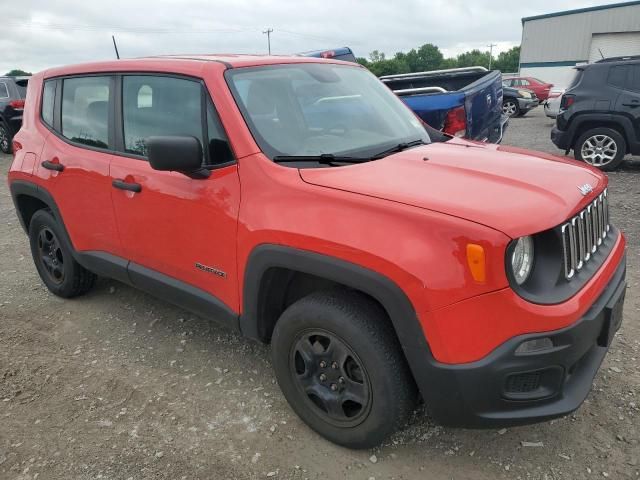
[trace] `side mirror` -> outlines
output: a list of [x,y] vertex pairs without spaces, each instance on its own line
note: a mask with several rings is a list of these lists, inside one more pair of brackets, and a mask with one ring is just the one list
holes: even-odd
[[203,152],[201,143],[197,138],[190,136],[151,136],[145,140],[149,162],[153,169],[161,171],[177,171],[195,179],[206,178],[210,176],[210,171],[202,167]]

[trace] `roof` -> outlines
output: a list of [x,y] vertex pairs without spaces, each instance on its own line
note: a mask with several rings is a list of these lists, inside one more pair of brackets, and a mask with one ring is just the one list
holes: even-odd
[[206,65],[216,64],[225,69],[293,63],[336,63],[354,65],[354,64],[333,59],[326,59],[311,57],[270,55],[215,54],[182,54],[178,55],[170,55],[113,60],[56,67],[44,71],[44,78],[59,76],[87,73],[127,71],[156,71],[165,72],[170,71],[190,75],[199,76]]
[[632,1],[602,5],[558,12],[539,15],[521,18],[522,24],[528,21],[535,20],[550,18],[554,17],[570,15],[577,14],[594,11],[604,10],[629,6],[640,5],[640,0],[635,0],[637,1]]
[[[165,55],[149,57],[143,57],[137,60],[153,59],[157,60],[158,58],[165,59],[208,61],[223,63],[229,68],[263,65],[269,65],[287,63],[303,63],[307,57],[302,57],[299,55],[273,55],[241,54],[231,54],[223,53],[221,54],[191,54]],[[318,61],[325,61],[325,59],[309,58],[309,63],[315,63]]]

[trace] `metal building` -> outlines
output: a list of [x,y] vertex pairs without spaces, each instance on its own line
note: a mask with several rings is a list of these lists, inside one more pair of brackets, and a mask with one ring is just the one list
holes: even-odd
[[573,76],[573,65],[596,61],[604,57],[614,57],[632,55],[640,55],[640,1],[631,1],[527,17],[522,19],[523,28],[520,61],[520,75],[534,77],[561,86],[567,86]]

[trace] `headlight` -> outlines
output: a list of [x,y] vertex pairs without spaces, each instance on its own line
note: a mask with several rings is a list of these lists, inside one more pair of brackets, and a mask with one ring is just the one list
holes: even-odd
[[518,285],[522,285],[526,281],[530,274],[533,266],[534,254],[534,245],[532,237],[526,236],[518,239],[513,250],[511,260],[511,266],[514,277]]
[[518,91],[519,95],[523,98],[527,98],[528,99],[532,98],[531,93],[527,91],[520,90]]

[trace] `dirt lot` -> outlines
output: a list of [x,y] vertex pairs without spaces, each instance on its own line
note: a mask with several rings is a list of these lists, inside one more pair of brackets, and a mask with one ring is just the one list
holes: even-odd
[[[332,445],[314,434],[293,414],[278,389],[269,363],[268,348],[231,334],[216,325],[114,281],[102,279],[88,296],[66,302],[49,294],[42,285],[31,262],[27,239],[18,224],[5,181],[11,157],[0,157],[0,479],[224,479],[228,478],[481,479],[523,479],[640,478],[640,214],[640,161],[627,162],[622,170],[611,175],[612,218],[628,237],[629,286],[624,323],[598,376],[587,402],[572,416],[545,424],[502,430],[477,431],[441,428],[432,424],[421,411],[417,412],[410,425],[387,444],[373,451],[351,451]],[[540,109],[512,122],[504,143],[557,152],[547,138],[551,123]],[[536,448],[520,442],[540,442]]]

